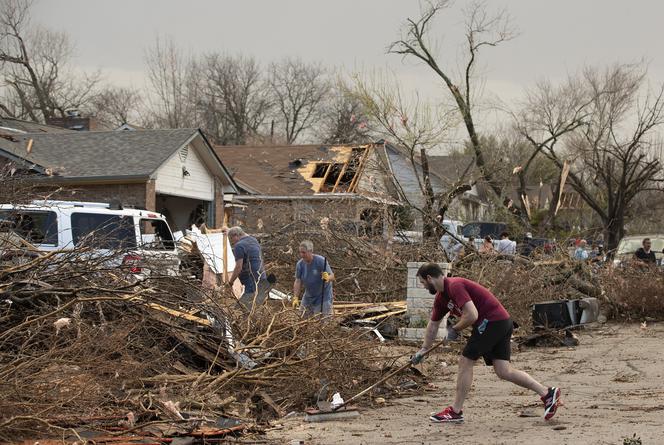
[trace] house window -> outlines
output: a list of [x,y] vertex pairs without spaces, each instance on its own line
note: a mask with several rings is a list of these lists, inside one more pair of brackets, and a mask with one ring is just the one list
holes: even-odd
[[312,178],[324,178],[330,165],[329,163],[317,163],[315,167],[314,171],[312,175]]

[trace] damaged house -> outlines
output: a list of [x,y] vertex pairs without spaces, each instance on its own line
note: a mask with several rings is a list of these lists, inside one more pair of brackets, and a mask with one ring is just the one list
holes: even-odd
[[186,228],[193,223],[205,223],[212,228],[223,225],[224,197],[237,193],[237,186],[202,132],[197,129],[177,129],[122,131],[70,131],[48,126],[17,128],[6,123],[0,130],[0,160],[15,172],[20,171],[31,174],[30,181],[45,192],[49,192],[52,199],[114,203],[127,207],[140,208],[164,213],[174,231]]
[[400,205],[393,197],[385,175],[380,174],[378,158],[382,145],[368,144],[349,146],[305,145],[264,146],[215,146],[216,153],[223,158],[241,192],[228,207],[228,219],[234,224],[240,224],[252,230],[277,230],[287,223],[294,220],[315,221],[316,225],[326,217],[342,224],[344,229],[360,233],[382,234],[386,227],[383,223],[389,219],[389,209]]
[[[225,146],[215,146],[216,153],[223,158],[240,190],[234,201],[227,206],[227,219],[232,223],[246,226],[251,230],[277,230],[292,220],[314,221],[317,225],[323,218],[330,218],[352,231],[362,234],[385,235],[396,229],[422,230],[421,216],[412,208],[423,205],[416,175],[421,173],[419,164],[414,168],[407,153],[398,147],[383,141],[369,144],[345,145]],[[436,193],[442,192],[459,180],[462,162],[445,156],[432,159],[432,182]],[[456,201],[450,211],[460,218],[480,219],[488,206],[475,186]],[[405,212],[409,214],[408,219],[401,216]]]

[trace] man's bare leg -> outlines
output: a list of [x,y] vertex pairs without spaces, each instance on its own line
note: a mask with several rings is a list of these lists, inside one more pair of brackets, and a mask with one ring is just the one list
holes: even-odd
[[502,379],[513,383],[517,385],[531,390],[542,396],[547,396],[548,389],[537,381],[524,371],[518,370],[512,367],[509,361],[503,360],[493,360],[493,364],[494,370],[497,376]]
[[473,368],[475,361],[462,356],[459,357],[456,394],[452,407],[456,413],[460,413],[462,411],[464,402],[471,388],[473,379]]

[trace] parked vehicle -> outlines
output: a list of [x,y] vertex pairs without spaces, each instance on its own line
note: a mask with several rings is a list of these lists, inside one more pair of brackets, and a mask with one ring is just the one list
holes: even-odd
[[517,244],[517,252],[521,255],[530,256],[533,252],[541,254],[550,255],[557,251],[558,247],[555,239],[540,237],[535,237],[533,238],[524,238]]
[[486,236],[491,236],[494,242],[495,247],[502,232],[506,231],[507,227],[506,223],[494,222],[471,222],[464,225],[462,229],[462,234],[465,240],[468,240],[471,235],[475,238],[475,246],[478,250],[482,245],[483,241]]
[[650,249],[654,252],[657,259],[657,264],[661,265],[664,258],[662,251],[664,248],[664,234],[645,234],[641,235],[634,235],[623,237],[619,243],[614,256],[613,264],[617,267],[634,260],[635,252],[641,247],[644,238],[650,238],[652,244]]
[[58,201],[36,201],[31,204],[25,205],[0,204],[0,230],[13,232],[34,246],[40,251],[70,251],[77,247],[88,247],[94,255],[109,255],[109,264],[123,266],[131,273],[140,277],[153,272],[174,275],[178,273],[180,263],[172,232],[163,215],[145,210],[134,209],[112,208],[110,204],[102,203]]

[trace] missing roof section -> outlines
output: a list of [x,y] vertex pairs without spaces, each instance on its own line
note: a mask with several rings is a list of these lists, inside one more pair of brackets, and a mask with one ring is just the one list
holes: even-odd
[[332,164],[328,163],[319,163],[315,165],[314,171],[311,177],[314,178],[325,178],[326,175],[329,167]]
[[330,166],[321,186],[319,190],[321,192],[334,192],[337,183],[344,170],[345,164],[341,163],[335,163]]
[[[311,177],[314,178],[323,178],[320,186],[318,192],[323,193],[353,193],[356,189],[359,178],[368,154],[368,148],[366,147],[352,147],[346,157],[345,162],[327,163],[323,163],[317,164]],[[341,157],[340,161],[345,160]]]

